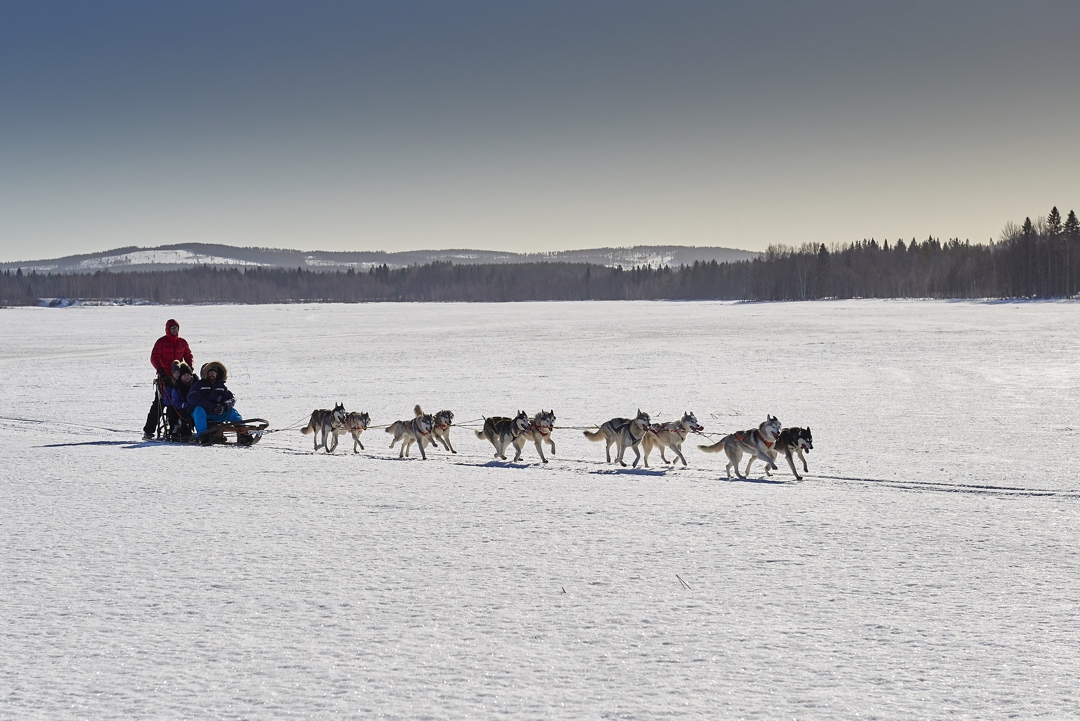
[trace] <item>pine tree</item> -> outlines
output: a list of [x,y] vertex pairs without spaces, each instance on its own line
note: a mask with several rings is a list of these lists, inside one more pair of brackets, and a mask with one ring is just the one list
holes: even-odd
[[1066,285],[1066,295],[1073,296],[1080,290],[1080,226],[1075,211],[1070,210],[1063,227],[1063,235],[1065,251]]

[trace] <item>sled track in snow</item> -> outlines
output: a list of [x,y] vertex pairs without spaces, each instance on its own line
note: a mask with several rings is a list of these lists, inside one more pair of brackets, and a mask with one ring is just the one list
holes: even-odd
[[1053,497],[1073,499],[1080,499],[1080,491],[1056,489],[1047,489],[977,484],[956,484],[943,481],[923,481],[823,475],[815,475],[813,478],[839,481],[847,483],[855,483],[914,491],[922,491],[1015,497]]

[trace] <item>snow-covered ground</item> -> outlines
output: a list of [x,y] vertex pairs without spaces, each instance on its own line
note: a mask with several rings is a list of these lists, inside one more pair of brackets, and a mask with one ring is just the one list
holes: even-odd
[[[880,718],[1075,718],[1080,708],[1080,586],[1078,440],[1080,305],[1070,303],[851,302],[793,304],[601,303],[32,308],[0,310],[0,719],[509,718]],[[251,449],[143,444],[139,431],[151,398],[149,350],[169,317],[178,318],[199,362],[224,360],[240,411],[283,429],[338,401],[381,424],[410,416],[413,405],[455,411],[458,422],[553,407],[561,426],[587,426],[641,409],[664,421],[692,409],[711,433],[753,427],[772,412],[786,425],[810,425],[816,441],[806,481],[794,483],[784,463],[772,479],[727,481],[722,459],[687,444],[688,469],[621,470],[605,464],[603,446],[566,427],[556,430],[557,455],[545,466],[527,445],[524,463],[494,462],[491,447],[463,427],[452,432],[458,455],[431,449],[428,460],[399,460],[381,429],[364,434],[367,451],[353,456],[347,435],[334,456],[312,453],[310,437],[284,429]]]

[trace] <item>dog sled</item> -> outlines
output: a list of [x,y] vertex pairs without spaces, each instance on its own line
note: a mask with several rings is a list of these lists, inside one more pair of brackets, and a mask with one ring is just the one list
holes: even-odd
[[202,434],[196,434],[193,421],[190,415],[166,404],[163,381],[159,378],[156,382],[156,401],[158,412],[157,423],[152,439],[161,442],[186,444],[251,446],[258,442],[270,424],[267,420],[259,418],[246,419],[240,422],[219,422],[208,421],[207,428]]

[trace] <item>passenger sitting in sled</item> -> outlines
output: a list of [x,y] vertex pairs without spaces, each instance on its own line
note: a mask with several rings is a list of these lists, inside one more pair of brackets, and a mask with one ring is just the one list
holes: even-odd
[[[244,420],[234,408],[234,395],[226,388],[227,370],[223,364],[217,361],[212,361],[203,365],[200,371],[201,379],[193,383],[187,397],[187,402],[191,409],[191,414],[197,436],[202,436],[206,431],[208,422],[223,423],[240,423]],[[239,433],[237,440],[239,444],[250,443],[251,439],[246,433]]]
[[166,413],[169,423],[169,436],[174,440],[186,440],[192,433],[191,407],[187,401],[188,395],[195,379],[190,366],[185,361],[174,361],[171,368],[171,382],[165,386],[165,393]]

